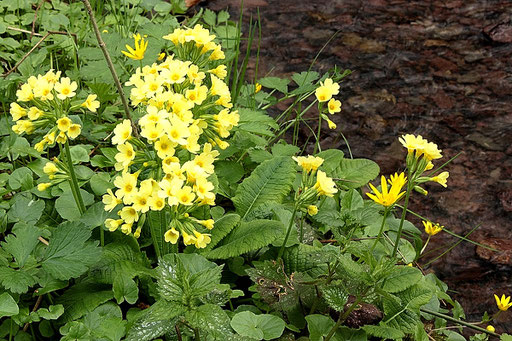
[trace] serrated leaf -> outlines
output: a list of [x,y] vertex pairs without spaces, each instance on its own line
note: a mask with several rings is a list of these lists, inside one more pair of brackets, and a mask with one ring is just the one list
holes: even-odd
[[22,269],[15,270],[7,267],[0,267],[0,282],[2,286],[14,293],[26,293],[30,287],[37,283],[36,278],[30,273]]
[[404,290],[397,293],[396,294],[403,302],[407,302],[407,307],[412,310],[418,311],[420,307],[426,304],[430,301],[433,296],[434,292],[426,285],[422,281]]
[[230,213],[232,214],[227,214],[223,216],[215,222],[214,227],[211,231],[211,240],[207,247],[199,251],[201,254],[209,252],[214,247],[227,235],[231,232],[233,228],[237,225],[240,220],[240,216],[236,214]]
[[156,302],[149,308],[143,311],[140,317],[135,322],[130,329],[126,338],[126,341],[147,341],[152,340],[166,333],[170,330],[174,328],[176,318],[184,313],[184,306],[181,304],[173,303],[162,300]]
[[366,333],[372,336],[377,337],[381,339],[401,339],[406,336],[405,335],[402,331],[383,325],[366,325],[361,328],[366,332]]
[[363,186],[377,177],[380,171],[378,164],[373,161],[366,159],[341,159],[340,167],[335,169],[331,176],[335,178],[341,179],[341,183],[349,188],[358,188]]
[[417,324],[420,320],[419,314],[415,313],[406,307],[406,303],[401,302],[399,298],[391,295],[384,298],[383,302],[384,310],[385,317],[383,322],[388,326],[402,331],[405,333],[413,333]]
[[64,305],[64,313],[59,320],[65,323],[77,319],[94,310],[98,306],[113,298],[113,294],[110,285],[103,285],[91,283],[80,283],[75,285],[65,292],[61,296],[57,298],[56,303]]
[[5,237],[5,242],[1,242],[0,244],[4,250],[10,253],[15,259],[19,267],[23,267],[27,259],[37,244],[38,242],[38,237],[40,236],[40,232],[38,228],[32,225],[28,225],[19,223],[14,231],[14,234],[10,234]]
[[230,327],[230,319],[224,310],[217,305],[211,304],[204,304],[197,308],[189,311],[185,314],[185,319],[189,322],[192,327],[199,329],[202,338],[207,339],[212,338],[216,340],[226,339],[224,338],[229,337],[234,335]]
[[346,304],[348,300],[348,293],[344,289],[339,286],[334,285],[330,285],[321,288],[321,291],[325,300],[330,307],[335,310],[339,312],[343,312]]
[[388,292],[393,293],[399,292],[404,290],[414,285],[420,281],[422,277],[421,271],[413,267],[403,266],[398,266],[382,281],[382,289]]
[[266,77],[258,80],[258,83],[267,88],[276,89],[281,92],[283,93],[287,93],[288,91],[288,85],[290,81],[288,79],[284,79],[276,77]]
[[299,87],[301,86],[310,85],[319,78],[319,76],[318,72],[312,71],[305,71],[300,73],[296,73],[292,75],[292,79]]
[[101,249],[97,247],[98,242],[87,242],[91,235],[91,231],[84,224],[76,222],[66,222],[59,225],[54,232],[45,253],[43,257],[42,266],[44,270],[51,274],[54,278],[64,280],[77,277],[84,273],[89,267],[99,260],[101,253]]
[[244,219],[251,211],[255,207],[261,204],[265,204],[269,202],[281,202],[284,197],[289,193],[292,184],[295,178],[295,164],[290,157],[277,157],[270,160],[265,161],[256,168],[249,177],[248,177],[238,186],[235,197],[232,200],[237,210],[237,213]]
[[222,244],[211,251],[206,256],[211,259],[225,259],[241,255],[247,252],[259,249],[272,243],[278,236],[284,232],[284,227],[281,222],[270,220],[254,220],[250,222],[243,222],[226,237]]
[[19,313],[19,309],[17,304],[16,302],[9,293],[5,292],[0,295],[0,318],[4,318],[3,317],[16,315]]

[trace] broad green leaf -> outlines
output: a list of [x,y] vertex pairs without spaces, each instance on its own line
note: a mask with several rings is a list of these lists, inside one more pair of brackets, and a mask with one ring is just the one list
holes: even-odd
[[98,306],[113,298],[113,293],[110,285],[103,285],[91,283],[80,283],[75,285],[65,292],[61,296],[57,298],[56,303],[64,305],[64,313],[59,320],[65,323],[80,318],[93,310]]
[[[73,192],[64,192],[55,202],[55,208],[62,218],[71,221],[78,219],[81,215],[72,193]],[[85,206],[91,205],[94,201],[94,196],[86,191],[80,188],[80,192],[82,196]]]
[[281,202],[284,197],[289,193],[292,184],[295,178],[295,164],[290,157],[276,157],[261,164],[238,186],[235,197],[232,200],[237,210],[237,213],[240,214],[243,221],[246,216],[253,209],[259,205],[271,202]]
[[379,166],[373,161],[366,159],[343,159],[340,164],[340,168],[337,168],[333,174],[333,177],[341,179],[342,184],[350,188],[358,188],[363,186],[377,177],[380,171]]
[[321,166],[320,169],[326,172],[328,175],[334,172],[335,169],[339,167],[340,164],[344,157],[344,155],[343,151],[336,149],[328,149],[316,154],[316,156],[321,158],[325,160],[324,161]]
[[175,321],[180,315],[184,313],[184,306],[180,303],[172,303],[164,300],[161,300],[156,302],[149,308],[143,311],[129,330],[125,341],[146,341],[153,340],[158,337],[163,335],[172,329],[174,329]]
[[28,225],[20,223],[16,225],[16,230],[15,228],[14,234],[10,234],[5,237],[5,242],[0,243],[3,249],[11,254],[15,259],[19,267],[23,267],[28,257],[36,246],[38,242],[38,238],[41,234],[38,228],[32,225]]
[[106,193],[107,193],[107,189],[110,189],[114,187],[113,182],[108,173],[103,172],[99,172],[95,174],[90,178],[90,184],[91,188],[95,195],[100,196]]
[[309,336],[309,341],[322,341],[324,335],[325,337],[336,323],[328,316],[317,314],[312,314],[314,315],[309,315],[305,317],[308,326]]
[[384,310],[384,319],[382,323],[392,328],[398,329],[406,333],[413,333],[415,329],[417,324],[420,320],[419,314],[415,313],[411,310],[407,308],[406,303],[408,302],[401,302],[399,298],[390,295],[384,298],[383,302]]
[[345,305],[348,300],[348,293],[340,286],[333,285],[329,285],[321,288],[322,294],[323,292],[323,297],[329,306],[333,309],[339,312],[343,312],[345,309]]
[[4,318],[3,317],[16,315],[19,313],[19,309],[17,304],[16,302],[9,293],[5,292],[4,293],[0,295],[0,318]]
[[82,162],[89,162],[90,158],[87,149],[80,145],[75,145],[70,148],[71,156],[74,165]]
[[367,334],[384,340],[390,339],[394,340],[397,339],[401,339],[405,337],[405,335],[402,331],[383,325],[366,325],[361,328],[367,333]]
[[234,335],[230,326],[230,319],[224,310],[217,305],[211,304],[204,304],[197,308],[188,311],[185,315],[185,319],[189,322],[192,327],[199,329],[202,338],[219,340],[228,338],[229,340]]
[[21,167],[13,171],[9,177],[9,185],[11,189],[16,190],[20,189],[21,191],[30,190],[33,186],[33,176],[32,172],[29,168],[25,167]]
[[357,209],[362,208],[364,205],[363,200],[361,196],[357,190],[353,189],[351,189],[345,193],[341,201],[341,206],[343,210],[354,211]]
[[32,198],[32,194],[27,193],[19,193],[15,195],[14,202],[11,208],[8,213],[9,220],[14,222],[15,221],[19,221],[29,223],[36,223],[40,218],[44,210],[45,206],[45,202],[42,200],[35,200]]
[[267,88],[276,89],[281,92],[283,93],[287,93],[288,91],[288,85],[290,81],[288,79],[284,79],[276,77],[266,77],[258,80],[258,83]]
[[55,278],[64,280],[77,277],[83,273],[100,258],[101,253],[101,249],[97,247],[98,242],[87,242],[91,235],[91,231],[84,224],[77,222],[66,222],[59,225],[53,233],[43,257],[42,267]]
[[225,259],[241,255],[247,252],[259,249],[272,243],[280,234],[284,233],[284,226],[278,221],[261,219],[263,220],[255,220],[248,222],[243,222],[228,235],[223,241],[221,245],[215,248],[207,254],[207,257],[211,259]]
[[123,303],[121,302],[125,301],[130,304],[134,304],[138,300],[138,296],[139,292],[137,285],[134,280],[124,274],[120,274],[114,278],[113,284],[113,288],[114,296],[118,304]]
[[284,143],[277,143],[273,145],[271,149],[274,156],[293,156],[300,152],[300,148],[296,146],[289,144],[287,144],[283,142]]
[[250,311],[244,311],[234,315],[231,321],[231,327],[240,335],[259,340],[270,340],[278,338],[282,335],[285,327],[285,322],[280,318],[274,315],[266,314],[257,315]]
[[383,280],[382,285],[382,289],[388,292],[393,293],[399,292],[404,290],[414,285],[420,281],[422,277],[421,271],[417,268],[405,266],[396,266],[391,274],[390,274]]
[[2,286],[14,293],[20,293],[18,294],[26,293],[30,287],[37,283],[37,281],[33,273],[34,271],[29,272],[23,269],[14,270],[14,269],[6,267],[0,267],[0,282]]
[[300,73],[296,73],[292,75],[292,79],[299,87],[307,85],[310,85],[319,78],[319,76],[318,72],[312,71],[305,71]]

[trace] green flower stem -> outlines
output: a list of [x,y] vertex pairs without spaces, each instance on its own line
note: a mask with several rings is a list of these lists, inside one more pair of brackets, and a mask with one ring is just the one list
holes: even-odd
[[321,151],[320,142],[321,127],[322,121],[322,103],[320,102],[319,101],[318,106],[319,115],[318,128],[316,138],[316,142],[313,155],[317,153],[317,150]]
[[288,228],[282,245],[278,253],[277,259],[281,259],[282,256],[284,251],[285,246],[289,238],[294,221],[296,212],[297,212],[298,207],[298,203],[296,203],[296,205],[294,207]]
[[382,221],[378,235],[373,244],[370,251],[373,252],[382,235],[384,228],[385,223],[389,212],[389,208],[387,207],[386,206],[384,213],[382,220]]
[[342,314],[341,314],[336,323],[331,329],[328,334],[325,338],[324,341],[329,341],[335,333],[337,330],[350,314],[359,304],[362,300],[364,296],[358,296],[352,305]]
[[429,314],[439,317],[448,321],[450,321],[464,326],[492,336],[499,337],[500,335],[496,333],[488,331],[485,328],[479,327],[470,323],[460,320],[444,314],[440,313],[424,308],[420,308],[420,311]]
[[64,147],[66,155],[66,159],[70,177],[69,181],[72,192],[74,198],[81,215],[86,211],[85,206],[81,195],[80,190],[74,168],[68,140],[65,141]]
[[420,256],[423,253],[427,246],[431,238],[431,235],[428,235],[428,237],[423,247],[420,252]]
[[407,188],[405,196],[404,209],[403,208],[399,227],[397,233],[397,238],[394,247],[392,255],[392,257],[395,257],[397,252],[402,232],[403,226],[403,224],[405,220],[408,204],[410,195],[412,190],[414,186],[414,182],[410,177],[410,173],[409,171],[408,177],[409,179],[407,183]]

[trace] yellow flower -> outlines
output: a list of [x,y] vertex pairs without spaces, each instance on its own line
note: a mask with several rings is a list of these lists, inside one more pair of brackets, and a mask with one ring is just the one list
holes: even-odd
[[255,86],[255,94],[259,92],[260,90],[261,92],[262,86],[262,85],[258,83],[256,83]]
[[186,245],[190,245],[195,243],[196,238],[193,236],[186,233],[187,232],[182,231],[183,239],[183,243]]
[[421,135],[415,136],[411,134],[407,134],[400,137],[399,140],[404,147],[407,148],[409,154],[416,150],[417,156],[419,156],[423,153],[423,149],[425,144],[425,141]]
[[128,206],[126,206],[122,208],[122,209],[119,213],[120,217],[128,224],[132,224],[137,221],[138,221],[138,214],[134,207]]
[[175,196],[178,202],[179,203],[183,205],[188,206],[192,205],[195,198],[195,194],[192,192],[192,188],[189,186],[184,186],[184,187],[177,191]]
[[166,55],[163,51],[162,53],[159,54],[157,60],[160,61],[164,59]]
[[331,98],[327,104],[329,113],[332,114],[337,113],[341,111],[341,102],[332,98]]
[[338,191],[334,182],[331,178],[327,177],[325,172],[319,170],[317,174],[317,181],[314,186],[314,187],[317,191],[318,195],[323,195],[331,197],[336,193],[338,192]]
[[90,110],[90,111],[95,113],[99,107],[100,106],[100,102],[96,100],[97,96],[98,95],[92,94],[90,95],[88,95],[87,99],[80,105],[83,107],[85,107]]
[[67,132],[67,134],[69,138],[74,139],[80,135],[81,131],[81,126],[78,124],[71,124]]
[[28,116],[30,120],[36,120],[40,118],[42,116],[43,112],[44,111],[42,111],[36,107],[30,107],[27,113]]
[[133,223],[126,223],[121,225],[121,229],[122,233],[127,234],[125,235],[129,235],[131,233],[132,229]]
[[386,207],[392,206],[396,202],[406,193],[404,192],[400,192],[404,185],[406,181],[404,173],[402,173],[399,175],[395,173],[391,178],[390,184],[391,184],[389,191],[385,177],[381,176],[381,192],[374,186],[370,183],[369,185],[373,193],[366,193],[367,196],[377,203]]
[[318,207],[315,205],[309,205],[307,208],[308,214],[312,216],[316,215],[318,212]]
[[443,227],[438,224],[433,224],[429,221],[422,221],[423,224],[425,228],[425,232],[431,236],[433,236],[442,231]]
[[133,207],[136,211],[144,213],[146,213],[150,208],[149,194],[140,192],[133,196]]
[[66,143],[67,139],[66,134],[64,132],[60,132],[56,139],[56,142],[62,144]]
[[[220,65],[213,69],[207,71],[217,76],[218,78],[223,79],[227,76],[227,67],[224,65]],[[261,85],[259,84],[256,84],[256,89],[255,93],[256,93],[260,90],[257,90],[259,85],[259,89],[261,89]]]
[[336,129],[337,125],[333,122],[327,117],[324,117],[324,118],[327,122],[328,123],[328,127],[332,130]]
[[439,150],[437,145],[433,142],[429,142],[425,140],[425,143],[423,148],[423,152],[426,159],[430,161],[430,160],[442,158],[441,150]]
[[10,104],[10,113],[13,119],[13,121],[16,121],[27,115],[27,110],[15,102],[14,102]]
[[337,95],[339,92],[339,86],[338,84],[333,82],[332,78],[327,78],[324,82],[320,82],[320,87],[316,89],[315,94],[315,95],[319,102],[324,102],[329,101],[332,97],[333,95]]
[[310,155],[306,156],[308,157],[301,156],[297,157],[292,157],[293,161],[294,159],[302,169],[307,172],[315,171],[321,166],[324,161],[324,159]]
[[125,168],[128,167],[136,155],[132,145],[128,142],[123,143],[117,146],[117,150],[120,152],[115,155],[115,157],[116,161],[120,163],[124,169]]
[[449,172],[445,171],[431,178],[430,177],[430,181],[436,182],[446,188],[447,186],[447,180],[449,176]]
[[504,293],[501,298],[501,300],[495,293],[494,295],[496,302],[497,305],[500,311],[506,311],[512,306],[512,302],[510,302],[511,297],[509,296],[505,297]]
[[154,211],[158,211],[162,210],[165,206],[165,199],[158,196],[159,195],[153,195],[155,196],[151,196],[148,201],[150,206],[150,209]]
[[136,60],[142,60],[146,51],[148,43],[149,42],[145,41],[143,37],[138,33],[133,35],[134,41],[134,48],[128,45],[126,45],[126,49],[130,52],[122,51],[121,51],[123,54],[131,59]]
[[39,185],[38,183],[37,189],[40,191],[44,191],[49,188],[52,184],[50,183],[40,183]]
[[211,239],[209,235],[207,234],[202,234],[194,230],[193,232],[196,238],[195,243],[196,248],[205,248],[211,241]]
[[64,117],[59,119],[56,121],[58,129],[62,132],[67,132],[70,127],[72,123],[72,122],[68,117]]
[[57,92],[57,97],[62,100],[65,100],[66,98],[70,98],[75,96],[77,94],[74,92],[77,88],[77,84],[75,81],[71,82],[70,78],[66,77],[65,77],[60,80],[60,82],[56,83],[54,87]]
[[164,238],[166,242],[171,242],[169,243],[175,244],[177,243],[179,236],[179,231],[177,231],[173,226],[172,228],[166,231],[164,235]]
[[111,189],[107,189],[107,194],[104,194],[102,198],[102,202],[104,203],[105,207],[105,211],[112,211],[117,205],[122,203],[122,200],[114,195]]
[[53,162],[47,162],[43,168],[43,172],[48,175],[52,175],[58,172],[58,169]]
[[205,220],[201,220],[197,222],[209,230],[213,229],[214,225],[214,220],[212,219],[209,219]]
[[117,219],[117,220],[108,218],[110,219],[108,219],[105,220],[105,226],[108,228],[110,232],[113,232],[118,229],[118,228],[123,222],[123,220],[121,219]]
[[138,173],[132,174],[125,172],[121,176],[117,176],[114,181],[114,184],[118,189],[115,194],[117,198],[122,199],[125,204],[130,204],[132,201],[132,197],[136,191],[137,179]]
[[123,122],[117,125],[114,130],[114,136],[112,139],[112,143],[115,144],[121,144],[123,143],[131,137],[132,129],[132,128],[130,120],[126,119]]
[[495,327],[491,325],[488,325],[486,328],[486,330],[492,333],[496,332],[495,331]]

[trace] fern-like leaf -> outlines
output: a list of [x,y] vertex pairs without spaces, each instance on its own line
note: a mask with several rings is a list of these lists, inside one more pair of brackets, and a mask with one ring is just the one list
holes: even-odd
[[280,234],[284,233],[284,227],[281,222],[273,220],[256,220],[249,222],[243,222],[228,235],[224,240],[221,245],[206,254],[206,257],[212,259],[225,259],[241,255],[247,252],[259,249],[272,243]]
[[245,217],[257,206],[265,203],[274,202],[281,202],[284,197],[289,193],[295,176],[295,165],[291,157],[276,157],[272,159],[265,161],[258,166],[249,177],[244,180],[237,189],[235,197],[232,199],[238,213],[245,221]]

